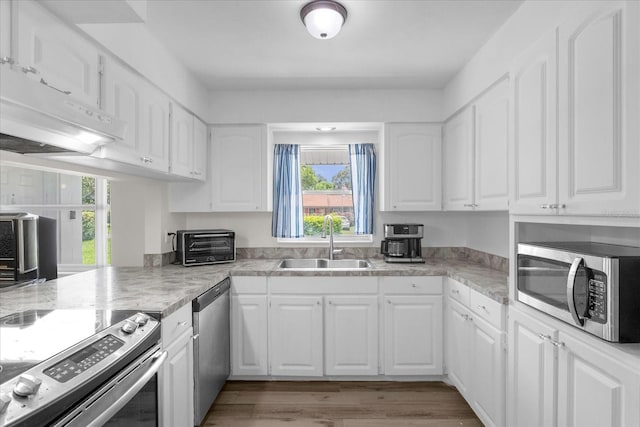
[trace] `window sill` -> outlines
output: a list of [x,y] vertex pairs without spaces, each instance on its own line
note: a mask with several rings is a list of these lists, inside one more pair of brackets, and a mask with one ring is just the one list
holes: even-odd
[[[327,245],[329,241],[328,237],[323,239],[322,237],[313,237],[291,238],[277,238],[277,242],[284,244],[298,244],[302,243],[312,245],[310,246],[321,245]],[[339,236],[334,235],[334,243],[339,244],[348,244],[369,243],[373,242],[373,235],[349,236]]]

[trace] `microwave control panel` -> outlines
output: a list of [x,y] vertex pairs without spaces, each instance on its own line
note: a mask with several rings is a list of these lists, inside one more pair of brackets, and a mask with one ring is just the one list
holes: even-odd
[[590,320],[595,322],[604,324],[607,323],[607,296],[606,275],[601,272],[594,271],[594,276],[589,281],[588,287],[589,301],[588,312]]

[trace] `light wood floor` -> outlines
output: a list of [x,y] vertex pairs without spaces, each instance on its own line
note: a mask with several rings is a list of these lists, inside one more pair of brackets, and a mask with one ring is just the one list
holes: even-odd
[[441,382],[326,382],[322,381],[296,382],[281,381],[263,382],[228,381],[204,420],[202,426],[251,427],[274,427],[278,426],[301,427],[388,427],[423,426],[442,427],[465,426],[483,426],[457,390]]

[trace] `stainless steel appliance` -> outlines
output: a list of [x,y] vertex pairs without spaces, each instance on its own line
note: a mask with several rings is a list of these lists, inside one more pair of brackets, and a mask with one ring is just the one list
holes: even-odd
[[9,58],[0,58],[0,106],[2,110],[2,120],[0,120],[0,149],[25,154],[69,153],[91,153],[102,144],[123,139],[126,123],[93,106],[86,105],[74,99],[73,94],[61,88],[53,88],[46,83],[46,76],[38,76],[38,71],[31,67],[22,67]]
[[384,235],[385,239],[381,242],[381,252],[384,256],[385,261],[391,263],[425,263],[422,257],[421,244],[421,240],[423,236],[423,228],[425,227],[421,224],[384,224]]
[[521,302],[594,335],[611,342],[640,342],[640,329],[637,316],[640,312],[640,248],[589,242],[554,242],[552,243],[518,243],[516,286],[516,299]]
[[0,427],[55,425],[60,426],[119,425],[158,426],[158,395],[157,372],[168,355],[160,349],[160,322],[152,315],[129,311],[81,310],[32,310],[13,314],[0,318]]
[[230,279],[227,278],[193,300],[194,354],[194,420],[196,425],[200,425],[219,392],[222,388],[230,373],[230,300],[229,295]]
[[40,278],[48,280],[57,278],[57,255],[56,220],[27,213],[0,213],[0,288],[12,286],[30,282]]
[[213,264],[231,262],[235,261],[236,257],[235,234],[233,231],[224,229],[210,229],[208,230],[179,230],[176,232],[177,236],[177,261],[185,266]]

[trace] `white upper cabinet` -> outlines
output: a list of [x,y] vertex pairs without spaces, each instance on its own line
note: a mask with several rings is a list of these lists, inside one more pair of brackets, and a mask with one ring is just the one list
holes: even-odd
[[476,210],[508,210],[508,147],[509,133],[508,129],[509,103],[508,81],[504,80],[477,100],[474,107],[475,117],[474,121],[475,129],[475,198],[474,202]]
[[445,124],[444,139],[444,164],[445,172],[444,209],[449,210],[508,210],[508,116],[509,118],[508,82],[504,79],[491,88],[473,103],[451,119]]
[[242,126],[214,126],[212,130],[211,159],[212,211],[262,211],[266,209],[266,129],[264,125],[246,125]]
[[12,12],[15,17],[15,28],[11,29],[15,40],[16,52],[12,52],[13,57],[21,67],[32,67],[34,72],[48,84],[62,91],[70,91],[69,96],[92,106],[98,106],[98,60],[99,56],[97,48],[36,2],[27,0],[11,2],[11,6],[18,9]]
[[592,215],[640,215],[640,129],[639,124],[640,111],[640,3],[633,2],[610,2],[594,11],[588,10],[560,26],[559,35],[560,50],[559,61],[560,90],[559,94],[560,176],[559,186],[560,202],[565,205],[561,213]]
[[180,106],[172,102],[171,107],[171,128],[170,151],[170,172],[173,174],[202,181],[206,180],[206,171],[207,167],[206,160],[208,158],[207,129],[205,124],[201,122],[190,113]]
[[441,126],[437,125],[421,123],[393,123],[386,125],[385,152],[385,194],[382,210],[393,211],[424,211],[441,209]]
[[7,1],[0,1],[0,58],[6,58],[4,57],[12,58],[11,43],[11,2]]
[[513,131],[512,179],[515,185],[511,197],[511,213],[617,216],[640,216],[640,143],[640,130],[637,119],[640,115],[640,86],[637,79],[640,74],[640,3],[620,1],[588,4],[577,14],[540,40],[517,60],[512,69],[514,105],[513,118]]
[[555,30],[540,39],[517,59],[511,69],[511,90],[513,98],[512,122],[512,149],[510,153],[510,173],[511,191],[510,212],[515,213],[545,213],[541,207],[556,204],[557,196],[556,184],[557,180],[556,164],[557,130],[557,34]]
[[447,122],[444,129],[444,167],[445,171],[444,210],[465,210],[473,207],[474,195],[473,175],[474,171],[473,116],[473,108],[467,108]]
[[146,82],[142,86],[142,98],[141,107],[142,126],[138,151],[140,155],[138,159],[144,165],[149,168],[163,172],[168,172],[169,168],[169,151],[170,135],[169,131],[170,111],[170,101],[168,97],[150,84]]

